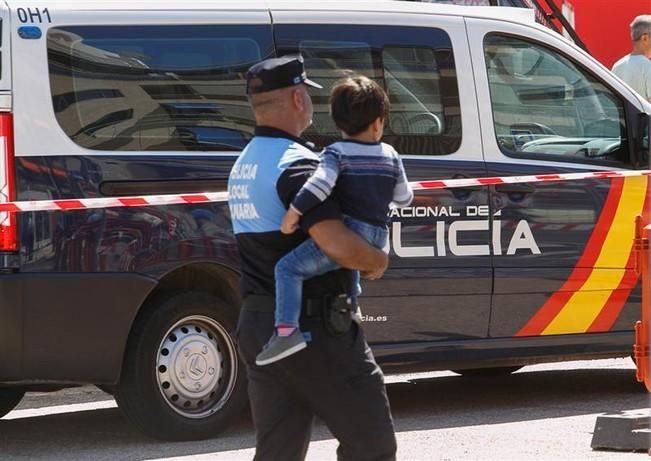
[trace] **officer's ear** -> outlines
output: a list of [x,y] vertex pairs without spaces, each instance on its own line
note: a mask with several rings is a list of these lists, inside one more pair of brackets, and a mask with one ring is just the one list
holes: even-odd
[[307,92],[303,90],[302,85],[298,85],[293,88],[291,93],[292,97],[292,104],[295,109],[299,111],[305,110],[306,106],[306,94]]

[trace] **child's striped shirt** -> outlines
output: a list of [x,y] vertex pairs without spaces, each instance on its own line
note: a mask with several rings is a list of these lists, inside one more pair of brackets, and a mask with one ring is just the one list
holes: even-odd
[[292,207],[301,214],[306,212],[322,202],[333,193],[344,214],[375,225],[386,225],[388,221],[388,210],[391,203],[398,207],[408,206],[413,198],[413,192],[408,183],[402,162],[397,152],[387,143],[366,143],[356,140],[346,139],[328,146],[322,154],[318,167],[298,193],[292,203]]

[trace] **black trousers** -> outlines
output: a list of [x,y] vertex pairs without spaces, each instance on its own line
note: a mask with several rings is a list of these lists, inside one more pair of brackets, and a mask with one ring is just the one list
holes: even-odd
[[322,318],[318,315],[308,318],[301,316],[301,331],[311,333],[311,340],[306,349],[279,361],[262,367],[255,365],[255,358],[272,334],[274,326],[273,298],[256,297],[255,302],[245,301],[238,323],[238,347],[247,367],[248,377],[248,388],[256,434],[256,461],[284,461],[303,460],[307,452],[315,416],[322,419],[339,442],[337,456],[338,460],[375,461],[395,460],[396,444],[394,429],[382,373],[375,361],[361,329],[354,322],[349,332],[336,337],[325,329]]

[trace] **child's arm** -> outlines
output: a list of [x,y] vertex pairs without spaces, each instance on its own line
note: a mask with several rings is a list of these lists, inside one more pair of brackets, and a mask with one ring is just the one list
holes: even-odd
[[339,164],[338,153],[332,149],[326,148],[321,157],[319,164],[313,174],[305,183],[296,195],[283,219],[281,226],[281,231],[286,234],[291,234],[296,230],[300,217],[307,212],[324,201],[330,196],[339,176]]
[[396,184],[395,183],[393,194],[393,199],[392,201],[395,206],[399,208],[408,206],[412,201],[414,197],[414,194],[412,189],[408,182],[402,161],[396,154],[399,168],[399,172]]

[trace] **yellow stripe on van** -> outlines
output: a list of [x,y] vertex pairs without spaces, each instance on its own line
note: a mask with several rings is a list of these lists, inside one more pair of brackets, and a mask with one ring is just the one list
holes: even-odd
[[647,191],[648,181],[646,177],[631,177],[625,179],[621,196],[616,213],[591,274],[579,290],[574,293],[563,308],[543,331],[542,335],[580,333],[587,331],[590,326],[605,306],[612,293],[619,285],[625,273],[625,269],[633,247],[635,228],[635,218],[642,213]]

